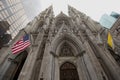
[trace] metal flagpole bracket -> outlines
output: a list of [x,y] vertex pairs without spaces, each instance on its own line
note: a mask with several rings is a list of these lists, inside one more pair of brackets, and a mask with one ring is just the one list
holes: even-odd
[[20,30],[22,31],[23,30],[25,33],[25,34],[29,34],[25,31],[26,30],[24,28]]
[[8,61],[10,61],[16,64],[18,64],[18,63],[15,59],[9,58],[8,57]]
[[28,34],[25,30],[24,28],[23,31],[26,33],[24,34]]

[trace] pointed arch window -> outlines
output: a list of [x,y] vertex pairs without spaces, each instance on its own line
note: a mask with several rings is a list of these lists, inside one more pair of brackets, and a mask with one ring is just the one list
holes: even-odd
[[67,57],[71,56],[74,56],[73,53],[71,46],[68,45],[70,44],[64,43],[62,47],[61,46],[60,55],[62,57],[66,56],[64,57],[69,56]]

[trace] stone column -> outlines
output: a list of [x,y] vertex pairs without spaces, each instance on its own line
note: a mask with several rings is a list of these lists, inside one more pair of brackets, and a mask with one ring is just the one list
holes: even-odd
[[54,80],[60,80],[60,67],[59,62],[57,57],[55,57],[55,71]]
[[42,45],[41,46],[44,34],[44,31],[43,33],[39,33],[38,37],[36,38],[42,38],[40,39],[39,40],[37,44],[31,44],[30,53],[29,51],[28,56],[25,62],[20,74],[18,78],[18,80],[29,80],[33,79],[31,78],[33,70],[34,70],[35,63],[37,58],[37,56],[39,53],[39,49]]
[[33,47],[32,45],[32,49],[30,53],[28,53],[28,56],[23,67],[19,76],[18,80],[31,80],[31,77],[34,66],[38,52],[39,46],[38,45],[34,45]]
[[[88,41],[86,41],[84,42],[84,46],[86,50],[86,53],[85,54],[83,54],[83,56],[86,66],[87,67],[90,78],[93,80],[104,80],[104,78],[107,80],[109,79],[107,77],[106,74],[104,73],[104,70],[102,68],[95,54],[94,54],[93,50],[89,44]],[[103,77],[105,77],[103,78]]]
[[95,49],[97,53],[94,54],[98,54],[102,60],[103,62],[104,64],[105,62],[105,65],[109,71],[109,72],[114,79],[115,80],[120,80],[120,68],[115,60],[112,56],[107,50],[103,49],[97,45],[97,42],[95,38],[89,30],[86,30],[86,31],[88,35],[89,33],[88,38],[92,45]]
[[55,54],[54,56],[51,52],[52,56],[52,61],[51,74],[51,80],[56,80],[55,77]]
[[54,72],[53,74],[54,68],[54,62],[53,64],[54,60],[53,54],[52,56],[50,49],[51,51],[51,45],[48,43],[46,43],[44,54],[41,66],[39,77],[40,78],[38,79],[43,78],[43,80],[54,80],[54,76],[53,78],[54,74],[53,76]]
[[77,60],[77,67],[79,78],[81,80],[89,80],[88,72],[85,64],[83,58],[83,56],[79,56]]

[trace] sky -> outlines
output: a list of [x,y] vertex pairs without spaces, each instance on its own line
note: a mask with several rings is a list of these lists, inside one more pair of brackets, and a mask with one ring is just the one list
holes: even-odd
[[[41,4],[40,0],[33,0],[35,1],[31,0],[22,0],[22,1],[24,8],[29,20],[31,20],[41,12]],[[47,7],[47,6],[46,5],[46,7]]]
[[120,13],[120,0],[40,0],[41,6],[41,11],[42,11],[51,5],[53,5],[54,13],[56,15],[60,13],[62,11],[66,14],[68,15],[68,7],[66,6],[70,5],[80,11],[84,13],[88,16],[89,16],[93,19],[97,21],[99,21],[101,16],[106,13],[107,14],[109,15],[112,11],[114,11],[118,13]]

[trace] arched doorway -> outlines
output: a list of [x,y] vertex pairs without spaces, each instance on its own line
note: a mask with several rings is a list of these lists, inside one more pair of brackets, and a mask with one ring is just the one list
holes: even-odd
[[60,80],[79,80],[78,73],[76,67],[71,63],[67,62],[63,64],[60,68]]

